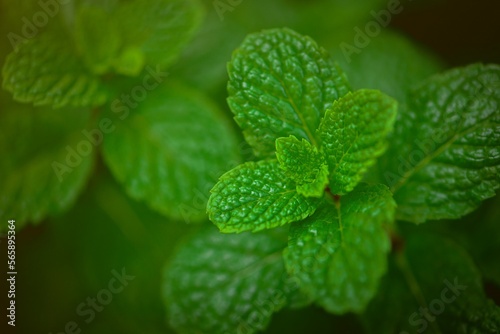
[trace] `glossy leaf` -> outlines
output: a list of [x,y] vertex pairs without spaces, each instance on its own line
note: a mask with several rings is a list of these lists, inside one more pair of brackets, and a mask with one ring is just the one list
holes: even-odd
[[361,312],[376,293],[380,279],[386,270],[387,264],[386,258],[390,248],[389,236],[382,225],[392,223],[395,204],[387,187],[382,185],[370,186],[362,184],[353,191],[340,199],[340,203],[337,207],[329,203],[324,203],[315,214],[301,222],[292,224],[290,231],[289,244],[285,254],[285,263],[290,274],[299,279],[301,288],[317,303],[330,312],[338,314],[349,312]]
[[328,163],[330,176],[330,189],[335,194],[342,195],[348,193],[359,183],[367,169],[375,163],[375,159],[384,153],[387,147],[386,136],[392,128],[396,115],[397,104],[393,99],[378,91],[372,90],[358,90],[334,102],[333,106],[327,111],[318,129],[318,133]]
[[278,227],[304,218],[312,214],[321,201],[316,198],[307,198],[297,192],[295,183],[286,177],[276,160],[264,160],[257,162],[247,162],[235,168],[223,175],[211,191],[211,195],[207,207],[207,211],[212,222],[223,232],[227,233],[231,232],[256,231]]
[[430,78],[415,90],[409,109],[399,118],[396,124],[391,150],[387,154],[387,160],[383,171],[386,181],[395,193],[395,197],[398,204],[398,218],[418,223],[431,219],[458,218],[474,210],[484,200],[495,195],[495,191],[500,185],[500,67],[496,65],[485,65],[477,64],[462,68],[458,68]]
[[236,121],[243,131],[246,139],[258,157],[272,157],[275,151],[275,139],[292,135],[300,139],[306,139],[314,144],[316,140],[314,133],[325,111],[335,100],[346,94],[349,90],[346,78],[338,68],[332,64],[326,52],[311,39],[288,29],[274,29],[248,35],[234,54],[228,66],[229,79],[228,88],[229,95],[228,102],[235,116]]
[[266,327],[272,314],[286,305],[288,292],[296,288],[286,274],[281,254],[287,240],[278,239],[270,232],[253,234],[249,233],[225,235],[214,229],[204,229],[185,244],[181,248],[165,271],[165,283],[163,289],[164,300],[167,306],[170,325],[180,333],[254,333]]
[[[398,101],[398,115],[404,113],[403,109],[407,108],[409,94],[412,88],[430,76],[445,69],[444,65],[428,50],[422,45],[417,44],[411,39],[397,32],[384,28],[377,37],[370,40],[369,46],[364,47],[360,53],[346,49],[346,44],[341,43],[334,46],[339,47],[332,50],[332,54],[346,74],[353,89],[377,89]],[[365,175],[364,180],[377,183],[386,182],[383,178],[385,156],[381,156]],[[388,138],[389,144],[392,140],[393,135],[389,134]]]

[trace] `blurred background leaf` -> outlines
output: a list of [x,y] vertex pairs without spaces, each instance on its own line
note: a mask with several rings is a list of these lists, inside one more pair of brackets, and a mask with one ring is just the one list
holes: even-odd
[[46,108],[34,109],[11,100],[4,92],[0,92],[1,98],[0,103],[1,108],[0,119],[0,178],[0,216],[3,220],[0,224],[0,231],[5,230],[7,217],[17,219],[17,228],[20,229],[28,222],[38,223],[49,215],[58,214],[73,205],[91,174],[96,156],[96,150],[91,144],[81,145],[84,136],[80,131],[91,123],[91,115],[88,109],[63,109],[53,110]]

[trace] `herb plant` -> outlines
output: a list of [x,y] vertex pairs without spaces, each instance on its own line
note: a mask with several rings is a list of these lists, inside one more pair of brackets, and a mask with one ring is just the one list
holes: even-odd
[[[412,11],[410,1],[278,0],[0,0],[0,60],[2,76],[0,94],[0,247],[5,252],[7,221],[15,221],[16,259],[1,257],[16,266],[17,333],[168,333],[243,334],[256,333],[453,333],[500,333],[499,207],[500,123],[500,65],[476,64],[450,69],[419,45],[385,26]],[[460,8],[459,2],[452,1],[443,23],[454,19],[450,8]],[[472,24],[466,27],[486,38],[485,31]],[[2,321],[0,332],[10,332],[12,326]],[[437,7],[413,1],[414,8]],[[482,10],[481,19],[494,10]]]
[[242,233],[237,235],[224,235],[212,229],[205,229],[183,246],[166,271],[165,297],[172,325],[183,333],[252,333],[265,328],[273,313],[284,307],[298,308],[313,303],[334,314],[357,313],[372,333],[421,332],[430,327],[436,332],[457,333],[497,333],[500,329],[500,308],[485,296],[474,261],[459,246],[441,236],[413,228],[402,221],[418,224],[437,219],[457,219],[475,210],[481,202],[493,196],[499,186],[500,106],[500,66],[476,64],[431,76],[414,86],[404,97],[401,103],[377,90],[369,89],[352,90],[344,73],[313,40],[288,29],[274,29],[248,35],[228,63],[228,102],[235,119],[257,160],[244,163],[223,174],[212,190],[207,209],[210,220],[224,233]]

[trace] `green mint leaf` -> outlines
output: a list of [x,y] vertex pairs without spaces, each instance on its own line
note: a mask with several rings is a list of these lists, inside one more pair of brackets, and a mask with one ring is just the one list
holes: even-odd
[[94,75],[87,70],[78,58],[76,52],[72,47],[72,43],[68,42],[69,36],[65,34],[62,30],[52,30],[22,44],[18,47],[17,52],[12,52],[7,58],[2,71],[3,77],[3,88],[12,93],[15,100],[40,106],[50,105],[57,108],[65,106],[79,107],[101,105],[107,100],[107,90]]
[[385,179],[395,194],[395,198],[398,204],[398,218],[405,220],[421,223],[431,219],[458,218],[474,210],[484,200],[495,195],[495,190],[500,186],[500,162],[498,158],[500,115],[500,66],[476,64],[461,68],[457,68],[433,77],[426,81],[415,90],[409,107],[397,121],[391,148],[387,153],[385,166],[383,168]]
[[[440,333],[461,333],[465,334],[480,333],[498,333],[500,329],[500,307],[486,297],[483,289],[481,277],[469,255],[460,247],[453,242],[440,236],[414,231],[408,241],[404,253],[397,255],[395,262],[399,267],[391,271],[391,275],[385,277],[378,295],[368,307],[365,317],[370,333],[390,333],[404,331],[408,333],[422,333],[426,331]],[[378,322],[386,316],[393,321],[385,321],[385,331],[380,327]],[[393,311],[399,318],[394,318]]]
[[86,110],[54,110],[45,108],[41,109],[33,109],[28,106],[12,102],[8,104],[2,103],[0,117],[0,155],[5,158],[0,160],[0,216],[3,220],[0,230],[5,227],[6,219],[15,219],[17,228],[21,228],[28,222],[37,223],[48,216],[60,213],[71,206],[84,187],[91,173],[95,158],[95,149],[82,132],[88,126],[90,113]]
[[208,191],[215,184],[216,178],[229,168],[239,163],[236,145],[236,139],[230,127],[217,107],[209,100],[199,93],[174,85],[162,85],[147,93],[147,98],[140,103],[127,104],[123,101],[115,100],[111,106],[111,111],[104,115],[104,119],[112,120],[117,129],[105,136],[103,151],[105,160],[116,178],[124,185],[129,195],[135,199],[145,201],[152,208],[170,217],[188,222],[196,222],[206,219],[205,211]]
[[292,135],[300,139],[306,139],[314,144],[316,139],[314,134],[325,111],[333,102],[349,91],[347,80],[338,68],[332,64],[325,50],[319,47],[311,38],[303,36],[289,29],[274,29],[248,35],[234,54],[228,66],[229,79],[228,88],[229,95],[228,102],[235,116],[235,120],[241,128],[247,141],[252,147],[257,157],[272,157],[275,152],[275,139]]
[[[356,53],[345,52],[345,44],[340,43],[340,50],[332,51],[333,55],[338,61],[341,68],[345,70],[353,89],[377,89],[392,97],[398,101],[398,114],[403,112],[402,110],[407,107],[409,93],[414,86],[430,76],[443,70],[444,66],[429,52],[423,46],[416,44],[410,39],[396,32],[385,29],[377,37],[372,39],[367,47],[363,48],[362,52]],[[382,177],[384,170],[384,164],[379,157],[376,164],[369,169],[365,175],[364,180],[376,183],[386,182]],[[390,133],[387,141],[392,142]]]
[[222,232],[228,233],[233,232],[256,231],[278,227],[304,218],[314,213],[321,200],[316,198],[307,198],[297,192],[295,183],[286,177],[276,160],[264,160],[257,162],[248,162],[241,165],[224,174],[212,190],[207,209],[210,219]]
[[181,247],[165,271],[165,281],[163,289],[164,300],[167,306],[169,321],[172,327],[180,333],[254,333],[266,327],[272,314],[286,305],[289,293],[297,289],[296,284],[286,274],[281,252],[286,245],[286,238],[281,241],[268,232],[254,234],[248,233],[225,235],[214,229],[204,229]]
[[287,177],[297,183],[297,192],[307,197],[322,197],[324,193],[325,188],[328,183],[328,170],[324,156],[315,146],[312,146],[306,139],[299,140],[294,136],[284,137],[276,139],[276,155],[282,169]]
[[395,205],[392,195],[386,186],[382,185],[369,186],[362,183],[352,192],[341,198],[339,207],[324,203],[315,214],[301,222],[291,225],[288,248],[285,252],[285,263],[290,274],[299,279],[301,288],[318,304],[333,313],[361,312],[377,291],[379,281],[387,267],[387,255],[390,249],[390,241],[382,224],[392,223]]
[[397,104],[393,99],[378,91],[372,90],[359,90],[348,94],[335,102],[327,111],[318,129],[318,135],[321,140],[323,149],[328,163],[330,176],[330,189],[335,194],[342,195],[351,191],[359,182],[368,168],[374,164],[377,158],[384,153],[387,146],[386,139],[387,134],[391,131],[396,115]]
[[144,54],[146,64],[166,68],[176,60],[184,46],[191,40],[202,20],[203,7],[198,0],[135,0],[118,5],[114,17],[119,27],[124,45],[128,47],[138,47]]

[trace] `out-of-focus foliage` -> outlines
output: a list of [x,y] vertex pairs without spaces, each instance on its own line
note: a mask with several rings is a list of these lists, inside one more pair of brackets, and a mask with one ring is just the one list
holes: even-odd
[[[419,37],[410,27],[433,25],[434,12],[445,23],[452,17],[437,10],[460,8],[460,2],[401,2],[403,11],[388,18],[392,27],[383,26],[360,47],[359,31],[366,32],[367,23],[379,21],[392,2],[377,0],[17,0],[0,0],[0,57],[2,90],[0,94],[0,233],[4,230],[8,219],[16,219],[17,333],[64,333],[72,322],[84,333],[233,333],[392,333],[426,331],[439,333],[495,333],[499,331],[500,258],[498,197],[481,202],[498,188],[498,65],[474,65],[450,71],[431,51],[395,30],[407,18],[406,32]],[[457,105],[470,114],[487,117],[481,124],[469,116],[461,126],[475,130],[461,137],[469,152],[460,165],[460,177],[435,178],[425,184],[441,190],[432,199],[410,177],[395,194],[400,218],[417,221],[443,217],[462,219],[451,221],[430,221],[417,227],[400,221],[393,224],[394,203],[386,186],[358,184],[362,176],[368,183],[386,183],[384,173],[399,166],[398,154],[414,149],[412,137],[453,121]],[[305,140],[327,141],[334,137],[357,138],[353,132],[337,133],[346,121],[334,100],[352,91],[369,90],[399,104],[395,130],[384,140],[392,122],[392,111],[379,123],[383,109],[373,108],[368,120],[378,121],[366,130],[381,141],[375,153],[360,170],[359,152],[366,153],[362,140],[347,151],[345,161],[338,142],[328,151]],[[290,40],[277,42],[282,57],[259,48],[259,31],[278,28],[286,31],[316,52],[313,63],[300,48],[290,48]],[[244,134],[237,130],[252,109],[281,116],[295,129],[257,125]],[[478,23],[496,10],[470,2],[471,10],[460,21],[479,39],[485,37]],[[415,174],[420,182],[422,174],[436,176],[452,153],[448,148]],[[206,212],[210,191],[224,172],[237,173],[236,183],[217,188],[211,204],[221,210]],[[480,49],[468,50],[468,56],[450,54],[447,59],[500,60]],[[334,121],[326,140],[315,132],[328,108]],[[256,233],[222,234],[209,224],[209,216],[223,232],[265,229],[300,220],[289,225]],[[449,35],[439,43],[455,49],[470,36]],[[458,284],[455,298],[451,304],[441,299],[447,284]],[[350,168],[341,168],[347,182],[332,182],[337,159]],[[302,112],[309,114],[310,134],[295,123]],[[462,205],[450,215],[451,194],[461,193]],[[286,65],[280,75],[267,75],[278,60]],[[260,94],[269,88],[291,99],[273,100],[273,94]],[[481,7],[480,19],[474,21],[473,6]],[[445,304],[443,312],[433,313],[438,300]],[[241,109],[235,123],[229,107]],[[439,203],[426,213],[419,208],[430,203]],[[0,253],[4,254],[6,239],[0,234]],[[473,184],[475,198],[462,194]],[[330,184],[348,195],[331,194]],[[252,103],[245,104],[244,92],[251,92]],[[372,160],[388,146],[388,150],[372,166]],[[438,114],[451,116],[442,122],[432,117]],[[2,320],[2,334],[13,329]],[[231,82],[229,105],[226,100],[228,78]],[[344,45],[354,46],[357,51],[349,54]],[[328,78],[337,85],[321,86]],[[344,129],[358,128],[356,121]],[[483,94],[471,94],[478,86]],[[432,313],[419,314],[421,307]],[[353,103],[355,113],[363,110]]]

